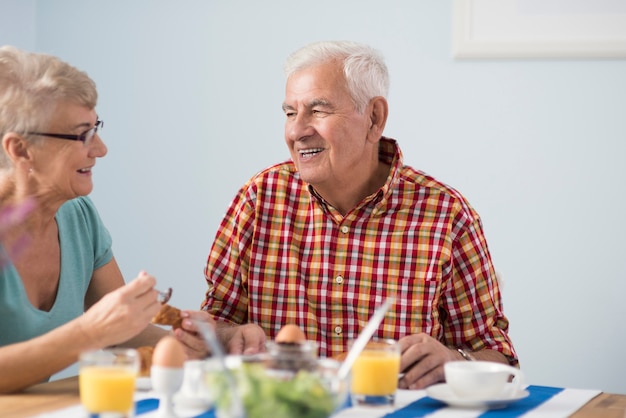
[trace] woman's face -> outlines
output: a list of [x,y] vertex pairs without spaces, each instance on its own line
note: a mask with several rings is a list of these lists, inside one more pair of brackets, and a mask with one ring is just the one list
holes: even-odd
[[[42,136],[41,144],[33,148],[32,166],[29,175],[36,188],[35,194],[67,200],[80,196],[88,195],[93,190],[92,175],[92,170],[96,162],[96,158],[106,156],[107,148],[97,133],[88,145],[80,141],[63,139],[46,136]],[[42,131],[48,133],[78,135],[94,127],[97,120],[97,115],[94,109],[71,103],[64,103],[59,106],[51,123]]]

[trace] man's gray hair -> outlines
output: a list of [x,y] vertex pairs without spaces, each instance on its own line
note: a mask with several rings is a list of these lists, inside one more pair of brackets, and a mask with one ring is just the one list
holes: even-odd
[[287,79],[295,72],[335,60],[343,63],[343,71],[347,86],[357,111],[361,114],[371,99],[378,96],[387,98],[389,87],[389,77],[387,68],[381,53],[375,49],[367,45],[349,41],[320,41],[308,45],[292,53],[287,59],[284,66],[284,71]]

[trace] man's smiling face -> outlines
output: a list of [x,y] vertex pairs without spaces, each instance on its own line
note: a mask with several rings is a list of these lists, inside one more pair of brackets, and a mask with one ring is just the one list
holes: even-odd
[[299,171],[302,179],[316,188],[322,195],[339,187],[345,188],[360,164],[370,159],[366,145],[370,120],[367,115],[358,113],[347,88],[345,79],[339,64],[333,61],[294,72],[287,81],[285,99],[283,107],[286,116],[285,129],[285,140],[290,151],[291,157]]

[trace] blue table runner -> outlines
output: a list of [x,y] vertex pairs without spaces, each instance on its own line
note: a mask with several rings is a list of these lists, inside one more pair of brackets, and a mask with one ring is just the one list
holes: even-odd
[[[561,388],[532,385],[525,388],[529,391],[529,396],[514,402],[500,409],[487,410],[476,417],[478,418],[514,418],[519,417],[542,404],[565,389]],[[382,418],[417,418],[424,417],[439,409],[447,407],[445,403],[439,401],[425,396],[396,411],[387,414]],[[136,402],[136,407],[135,414],[139,415],[157,410],[159,404],[159,400],[154,398],[147,398]],[[214,409],[209,410],[193,417],[195,418],[216,418]],[[350,407],[349,400],[344,407]]]
[[[137,401],[135,407],[135,415],[139,415],[157,410],[159,405],[159,399],[153,398],[148,398],[141,400]],[[194,418],[216,418],[215,411],[214,409],[211,409],[198,415],[194,416]]]
[[[531,385],[525,389],[529,391],[529,396],[514,402],[501,409],[495,409],[486,411],[478,416],[478,418],[511,418],[518,417],[537,407],[565,389],[561,388]],[[384,418],[416,418],[423,417],[439,409],[446,407],[446,404],[426,396],[398,410],[384,416]]]

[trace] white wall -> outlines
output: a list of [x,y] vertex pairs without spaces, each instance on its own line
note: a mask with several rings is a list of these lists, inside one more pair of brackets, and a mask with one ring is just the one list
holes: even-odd
[[36,7],[36,0],[0,0],[0,45],[17,45],[25,49],[35,49],[36,27],[36,21],[35,17]]
[[[96,165],[94,198],[113,235],[116,257],[129,280],[142,268],[158,276],[161,286],[175,288],[173,303],[183,308],[198,308],[205,290],[203,267],[218,223],[238,187],[255,171],[289,156],[282,139],[283,60],[290,52],[314,39],[349,39],[370,43],[384,52],[391,72],[390,118],[386,134],[399,140],[407,163],[424,170],[464,192],[482,216],[496,268],[505,274],[504,307],[511,322],[511,332],[529,381],[534,384],[590,388],[626,394],[626,325],[626,276],[624,198],[626,139],[626,60],[455,61],[451,59],[451,0],[322,0],[312,3],[277,0],[266,2],[251,0],[124,1],[36,0],[35,28],[15,35],[0,24],[0,43],[11,42],[25,48],[35,49],[56,54],[88,72],[97,82],[101,96],[98,112],[107,124],[102,134],[110,154]],[[29,9],[19,0],[0,0],[1,19],[6,21],[5,8]]]

